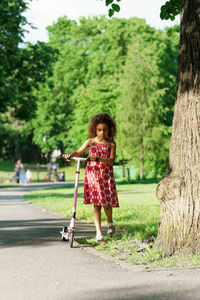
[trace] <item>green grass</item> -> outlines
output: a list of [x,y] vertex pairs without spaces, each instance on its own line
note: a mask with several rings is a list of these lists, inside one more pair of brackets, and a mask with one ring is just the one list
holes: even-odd
[[[159,222],[160,207],[155,195],[156,184],[140,185],[141,184],[133,185],[128,184],[124,185],[117,185],[118,189],[120,208],[114,208],[113,210],[114,218],[118,228],[131,234],[135,239],[146,239],[153,240],[157,234],[158,220]],[[67,186],[63,188],[52,189],[34,192],[25,196],[25,199],[37,206],[39,206],[51,211],[59,213],[62,217],[71,217],[72,205],[74,189],[75,188]],[[82,203],[83,195],[83,185],[79,185],[79,193],[77,205],[77,218],[82,220],[93,221],[93,210],[91,205],[85,205]],[[102,222],[106,225],[106,217],[103,211],[102,216]]]

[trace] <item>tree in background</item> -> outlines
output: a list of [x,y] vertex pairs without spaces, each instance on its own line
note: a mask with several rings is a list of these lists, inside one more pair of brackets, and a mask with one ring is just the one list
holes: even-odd
[[162,92],[158,90],[158,74],[159,74],[154,53],[155,49],[149,48],[141,37],[137,36],[131,45],[124,68],[124,71],[122,75],[121,86],[122,99],[120,99],[120,109],[118,115],[119,132],[118,137],[118,150],[122,157],[121,156],[122,161],[131,161],[140,171],[140,179],[143,179],[144,171],[144,162],[149,149],[148,146],[149,141],[152,136],[152,130],[156,125],[156,121],[154,117],[156,113],[155,110],[156,102]]
[[93,115],[99,112],[104,112],[110,114],[115,118],[118,107],[117,109],[117,104],[119,79],[121,72],[121,65],[124,64],[126,57],[126,49],[128,41],[124,39],[127,23],[124,19],[120,20],[116,19],[108,20],[104,17],[99,18],[101,19],[95,18],[92,20],[88,20],[88,24],[92,21],[96,29],[96,34],[90,37],[90,39],[87,45],[87,65],[86,82],[74,91],[73,97],[75,105],[72,115],[73,119],[71,128],[69,132],[69,138],[66,142],[66,145],[69,151],[80,146],[84,141],[84,139],[88,138],[87,126],[90,119]]
[[7,103],[6,112],[0,113],[1,127],[0,133],[1,149],[0,151],[2,158],[7,159],[14,156],[15,159],[22,157],[24,161],[28,160],[31,161],[36,159],[36,154],[40,151],[32,141],[33,135],[32,120],[35,115],[36,105],[36,98],[33,92],[38,86],[40,83],[44,82],[46,77],[50,76],[51,72],[51,65],[55,57],[55,50],[44,43],[39,42],[34,45],[28,43],[25,48],[19,48],[18,53],[18,63],[16,64],[15,75],[15,82],[17,91],[11,100],[15,103],[12,105]]
[[[151,29],[151,32],[148,32],[147,27],[143,34],[135,35],[130,45],[126,61],[121,78],[120,84],[121,98],[119,98],[120,106],[118,117],[119,130],[118,139],[118,143],[119,161],[132,163],[139,168],[141,180],[146,173],[161,175],[166,167],[168,155],[168,145],[171,126],[164,122],[166,115],[169,110],[166,104],[166,99],[169,103],[175,99],[169,99],[170,95],[175,94],[176,76],[176,69],[169,73],[168,66],[171,60],[176,61],[177,55],[177,51],[173,51],[171,43],[169,43],[167,35],[161,31],[157,32]],[[174,80],[169,89],[168,84],[170,78]],[[155,152],[160,154],[155,156]],[[151,35],[151,43],[149,40]]]
[[[71,21],[64,17],[59,19],[52,27],[49,27],[50,41],[50,45],[59,50],[59,57],[54,66],[53,76],[46,84],[42,85],[37,93],[38,97],[38,105],[37,116],[35,120],[35,124],[34,141],[41,146],[43,151],[50,151],[58,147],[62,149],[73,145],[75,146],[71,139],[78,131],[83,121],[77,114],[82,101],[85,103],[83,113],[87,114],[88,110],[87,108],[91,109],[96,99],[91,103],[91,95],[86,101],[81,97],[87,93],[80,92],[85,89],[92,91],[94,88],[98,90],[97,81],[100,86],[99,90],[103,91],[103,82],[109,80],[110,83],[115,76],[116,69],[120,67],[122,58],[121,49],[118,45],[119,38],[115,40],[115,35],[119,26],[123,27],[118,20],[109,21],[104,17],[98,18],[96,17],[87,19],[81,17],[79,25]],[[81,136],[81,132],[76,136],[77,142]],[[106,91],[104,86],[104,96]],[[98,109],[103,106],[102,105],[101,103]]]
[[[140,69],[145,75],[146,84],[145,93],[153,95],[151,99],[151,107],[154,113],[150,111],[143,98],[143,114],[149,116],[149,127],[154,129],[158,136],[155,126],[160,122],[164,122],[161,117],[168,120],[169,108],[163,108],[166,102],[171,103],[175,94],[176,70],[170,71],[168,66],[172,61],[176,66],[176,51],[172,50],[173,46],[166,34],[151,28],[146,25],[144,21],[137,18],[125,19],[115,19],[109,20],[104,17],[98,18],[81,18],[79,24],[64,17],[59,19],[53,26],[48,28],[50,36],[50,46],[60,51],[53,69],[53,76],[46,81],[36,92],[38,100],[38,106],[34,123],[34,141],[41,147],[44,152],[58,148],[62,150],[71,151],[78,147],[87,137],[87,127],[89,120],[94,114],[102,111],[110,114],[116,119],[118,111],[126,113],[126,101],[119,96],[129,83],[128,75],[124,76],[124,64],[131,77],[131,68],[136,75]],[[144,62],[141,67],[131,66],[131,62],[137,61],[138,55],[142,55],[145,60],[145,54],[140,53],[142,48],[147,48],[146,53],[152,53],[147,56],[151,59],[156,71],[153,73],[150,65],[146,66]],[[148,142],[148,148],[151,153],[152,168],[156,168],[153,161],[158,158],[153,156],[153,149],[150,142],[151,132],[149,131],[149,137],[144,139]],[[129,55],[127,49],[135,47],[136,37],[140,41],[141,47]],[[123,163],[121,154],[124,148],[119,140],[117,161]],[[166,91],[171,75],[171,89],[167,95],[163,92],[159,97],[161,91]],[[123,144],[128,144],[130,133],[124,136]],[[164,151],[163,159],[166,167],[167,155]],[[138,115],[137,110],[132,107],[131,113]],[[169,139],[170,128],[164,139]],[[156,120],[153,124],[150,120],[152,115]],[[160,113],[156,118],[158,109],[166,112]],[[147,84],[154,80],[154,87]],[[119,122],[119,130],[124,124]],[[158,45],[163,44],[160,51]],[[137,146],[140,148],[141,138]],[[150,154],[145,161],[149,161]],[[159,133],[161,137],[161,125]],[[138,133],[138,128],[134,129]],[[148,166],[147,171],[151,168]]]
[[87,73],[86,67],[87,63],[87,55],[85,45],[87,37],[79,35],[78,26],[74,21],[71,21],[64,17],[65,18],[59,18],[57,23],[48,28],[50,36],[50,45],[59,51],[59,55],[53,69],[53,73],[44,84],[41,84],[40,87],[35,94],[38,100],[38,105],[36,115],[34,122],[34,142],[40,146],[43,152],[49,152],[57,148],[63,150],[63,146],[68,134],[68,132],[71,127],[73,108],[75,104],[72,98],[74,92],[80,84],[84,84]]
[[40,150],[32,141],[32,137],[33,133],[31,121],[35,114],[36,104],[36,99],[33,93],[33,89],[38,87],[39,82],[44,82],[46,77],[50,75],[52,59],[55,57],[55,51],[45,43],[38,43],[34,45],[29,44],[23,45],[24,27],[27,23],[27,21],[23,14],[28,7],[29,0],[12,0],[8,1],[2,0],[0,4],[0,29],[1,33],[0,38],[0,105],[0,145],[1,143],[0,154],[1,158],[7,159],[11,158],[16,159],[22,156],[26,160],[34,160],[36,151]]
[[20,60],[20,54],[19,43],[22,42],[24,32],[23,27],[27,22],[26,18],[23,16],[23,12],[27,9],[27,5],[28,1],[20,0],[11,0],[9,1],[5,0],[1,0],[0,5],[0,50],[1,48],[0,55],[0,112],[6,111],[8,105],[12,106],[15,102],[15,96],[18,92],[16,79],[17,67]]

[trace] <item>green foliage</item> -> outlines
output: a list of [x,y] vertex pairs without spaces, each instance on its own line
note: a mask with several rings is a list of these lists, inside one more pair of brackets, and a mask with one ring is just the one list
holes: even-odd
[[[55,63],[53,75],[46,84],[42,85],[36,93],[39,100],[38,103],[37,117],[34,123],[35,125],[34,141],[40,145],[43,151],[50,151],[56,147],[65,147],[69,148],[75,146],[73,139],[79,141],[79,135],[83,139],[82,130],[78,131],[82,125],[86,128],[88,120],[94,112],[102,111],[104,104],[109,108],[113,97],[116,93],[112,78],[116,78],[115,71],[120,68],[122,59],[121,52],[119,45],[121,35],[116,39],[115,35],[117,31],[121,31],[123,27],[123,22],[119,23],[117,20],[107,21],[105,17],[89,19],[81,18],[79,25],[65,18],[59,19],[58,22],[48,29],[50,33],[50,42],[51,46],[57,48],[60,53],[58,61]],[[81,119],[78,114],[80,110],[84,113],[85,117]],[[93,107],[93,110],[88,115],[87,111]],[[88,101],[92,96],[93,100],[88,105]],[[104,95],[106,95],[106,99],[102,102]],[[44,115],[44,111],[49,112]],[[68,35],[64,34],[67,30]],[[107,87],[105,89],[104,82]],[[108,88],[110,92],[107,94]],[[86,136],[86,129],[84,131]]]
[[27,5],[28,1],[20,0],[1,0],[0,5],[0,50],[1,48],[0,55],[0,112],[5,112],[7,105],[13,105],[14,101],[16,92],[17,94],[17,89],[16,76],[18,64],[20,60],[20,50],[18,46],[21,41],[22,43],[23,33],[23,27],[27,22],[26,18],[23,16],[23,12],[27,9]]
[[18,64],[15,73],[15,82],[17,90],[13,99],[16,105],[7,104],[7,111],[0,114],[0,141],[2,146],[0,150],[1,155],[5,160],[12,157],[15,159],[22,156],[24,160],[30,161],[36,159],[36,153],[38,153],[38,147],[32,143],[32,119],[35,115],[36,105],[36,98],[33,92],[33,90],[37,88],[40,82],[45,82],[46,77],[51,74],[51,64],[55,57],[55,50],[44,43],[39,42],[35,45],[27,44],[25,48],[19,48],[18,55]]
[[117,119],[118,126],[117,153],[117,161],[123,163],[133,163],[138,167],[141,145],[144,149],[145,172],[151,172],[153,177],[155,173],[162,175],[167,163],[169,142],[175,97],[175,92],[177,68],[177,49],[178,39],[176,35],[170,40],[165,32],[155,30],[146,25],[144,21],[136,18],[132,18],[128,20],[114,18],[108,21],[105,17],[81,18],[79,24],[64,17],[47,29],[50,35],[50,47],[58,50],[57,59],[53,66],[53,71],[51,76],[35,90],[34,95],[37,99],[37,105],[36,116],[33,122],[34,128],[34,142],[40,146],[43,152],[49,152],[58,147],[61,151],[71,152],[78,148],[88,137],[87,128],[90,117],[99,112],[107,112]]
[[[0,115],[0,139],[3,145],[1,155],[15,152],[16,157],[24,153],[33,143],[44,152],[50,152],[56,148],[66,151],[74,151],[88,137],[87,130],[88,122],[93,115],[99,112],[105,112],[110,114],[118,120],[118,132],[117,161],[121,163],[132,162],[137,165],[141,143],[145,150],[145,156],[146,172],[161,172],[166,165],[170,131],[172,121],[174,98],[175,100],[177,42],[176,35],[170,41],[167,37],[166,33],[155,30],[146,25],[144,21],[136,18],[127,19],[106,19],[105,17],[81,18],[78,23],[63,17],[51,26],[48,27],[49,37],[49,43],[28,44],[18,50],[12,87],[15,95],[10,101],[6,102],[7,111]],[[107,1],[106,4],[117,11],[120,7],[113,1]],[[29,151],[30,157],[34,155]],[[124,115],[120,114],[124,110]],[[14,101],[15,105],[10,104]]]
[[36,100],[33,94],[33,89],[37,88],[40,83],[45,82],[46,77],[51,76],[51,63],[55,60],[55,56],[56,52],[49,46],[43,42],[38,42],[34,45],[28,43],[25,48],[20,48],[19,55],[20,55],[19,60],[18,67],[16,71],[16,75],[17,93],[15,96],[15,107],[14,116],[22,120],[30,120],[34,116],[36,107]]
[[36,108],[36,99],[33,94],[33,89],[38,87],[39,82],[44,82],[46,76],[49,76],[51,72],[51,64],[52,60],[55,56],[55,51],[51,47],[44,43],[39,42],[34,45],[28,44],[23,46],[24,25],[26,25],[27,21],[23,14],[28,7],[30,1],[20,0],[10,0],[8,1],[2,0],[0,4],[0,29],[1,33],[0,38],[0,104],[0,145],[1,143],[0,155],[5,159],[12,157],[17,158],[23,154],[23,158],[29,159],[33,158],[33,154],[38,147],[32,144],[32,136],[31,119],[34,117]]
[[120,6],[117,4],[112,4],[112,9],[117,12],[121,11],[120,10]]
[[[161,6],[160,17],[163,20],[167,20],[169,19],[173,21],[176,18],[174,17],[180,13],[180,8],[181,0],[170,0],[165,2],[165,4]],[[105,4],[106,6],[110,6],[110,4],[112,8],[109,8],[108,14],[110,18],[111,17],[114,15],[114,12],[119,12],[120,10],[120,6],[117,4],[113,3],[114,1],[115,0],[105,0]],[[115,1],[120,2],[122,0],[117,0]]]
[[180,14],[180,10],[181,0],[169,0],[171,1],[166,1],[166,3],[162,6],[161,7],[160,17],[162,20],[166,20],[170,19],[172,21],[174,20],[176,15]]
[[167,29],[167,33],[169,37],[176,33],[180,33],[180,25],[174,25],[174,26]]
[[110,16],[108,17],[112,17],[114,14],[114,10],[110,8],[109,11],[108,15]]
[[113,3],[114,0],[106,0],[106,6],[107,6]]
[[[175,18],[179,13],[180,15],[180,10],[181,0],[169,0],[171,1],[166,1],[166,3],[162,6],[161,7],[160,13],[160,17],[162,20],[166,20],[170,19],[171,21],[175,20]],[[175,33],[179,33],[180,31],[180,25],[174,25],[173,27],[169,28],[168,28],[167,32],[168,36],[172,36]]]
[[117,116],[118,124],[120,124],[117,142],[118,146],[118,160],[123,163],[127,162],[132,163],[140,169],[141,162],[144,166],[143,174],[151,172],[151,176],[160,175],[165,171],[168,158],[169,141],[171,130],[171,126],[175,96],[176,80],[177,68],[173,61],[177,59],[177,50],[173,43],[167,38],[166,34],[160,32],[152,31],[151,34],[152,42],[148,40],[149,36],[147,30],[138,36],[134,36],[129,48],[125,66],[123,68],[120,90],[121,94],[119,101],[120,108]]
[[[113,3],[115,0],[105,0],[105,5],[109,7],[108,13],[109,17],[112,17],[113,16],[115,12],[119,12],[120,10],[120,6],[118,4],[114,3]],[[120,0],[116,0],[118,2],[122,1]]]

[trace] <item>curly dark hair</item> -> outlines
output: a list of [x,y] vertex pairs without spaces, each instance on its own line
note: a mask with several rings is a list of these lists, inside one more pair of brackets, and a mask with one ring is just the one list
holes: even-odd
[[117,131],[116,124],[113,118],[107,114],[105,113],[98,113],[91,119],[88,127],[89,135],[92,138],[96,137],[96,128],[98,124],[106,124],[108,127],[108,138],[112,140],[113,140],[114,136],[116,136]]

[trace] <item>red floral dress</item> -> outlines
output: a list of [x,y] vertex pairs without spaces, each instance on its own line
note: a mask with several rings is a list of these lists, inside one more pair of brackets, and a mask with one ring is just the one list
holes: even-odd
[[[88,162],[86,168],[85,172],[84,191],[84,199],[83,204],[92,204],[102,206],[106,206],[119,207],[117,192],[115,182],[113,170],[113,166],[100,162]],[[103,158],[110,158],[111,144],[102,144],[93,142],[89,150],[89,155],[98,157]]]

